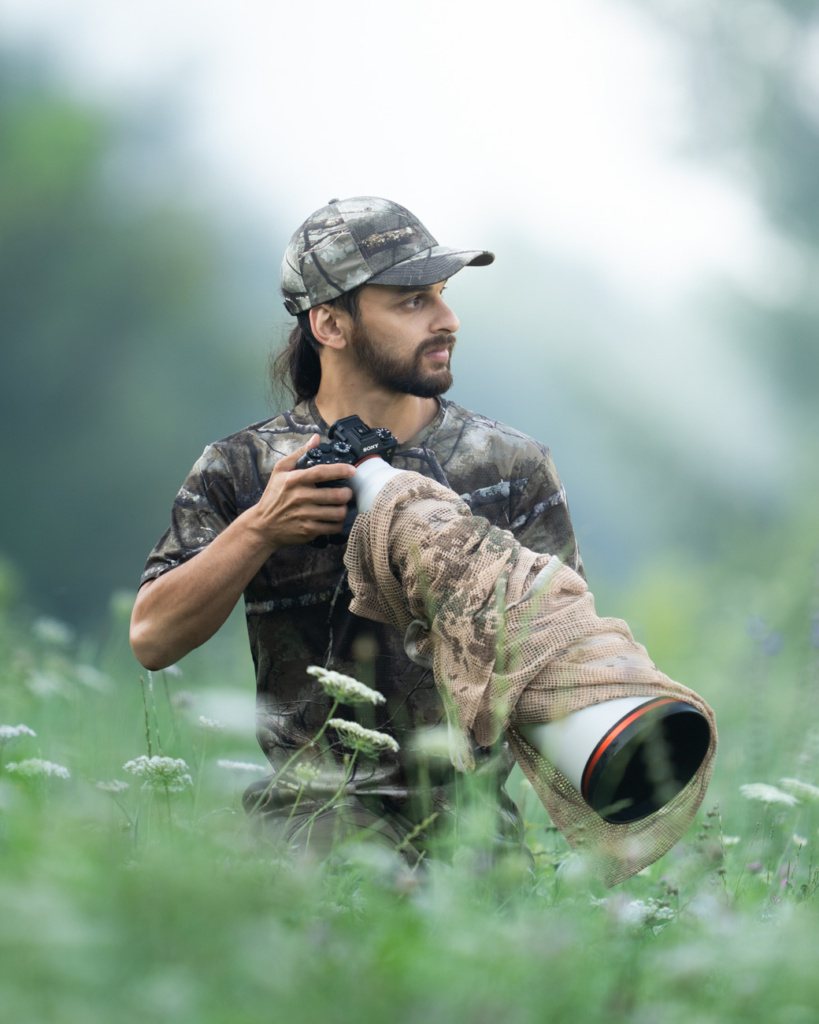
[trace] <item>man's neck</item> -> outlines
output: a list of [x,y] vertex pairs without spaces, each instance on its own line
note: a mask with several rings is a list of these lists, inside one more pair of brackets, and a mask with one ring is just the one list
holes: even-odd
[[440,407],[437,400],[375,389],[356,388],[341,392],[321,386],[313,400],[323,420],[329,425],[341,418],[356,414],[370,427],[385,427],[393,433],[400,443],[404,443],[429,425],[438,413]]

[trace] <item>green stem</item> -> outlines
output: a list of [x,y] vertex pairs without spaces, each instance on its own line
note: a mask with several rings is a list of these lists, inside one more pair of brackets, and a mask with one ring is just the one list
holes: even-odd
[[347,761],[345,774],[343,779],[333,796],[293,833],[292,839],[295,839],[305,828],[309,828],[306,843],[309,848],[309,844],[313,826],[318,817],[335,804],[344,791],[352,775],[353,768],[359,751],[356,749],[352,755]]
[[[301,756],[306,748],[302,747],[295,751],[278,771],[259,796],[253,807],[249,813],[249,817],[256,813],[262,802],[268,795],[278,779],[283,777],[288,768]],[[340,699],[336,698],[329,712],[325,721],[318,732],[312,740],[310,745],[315,746],[327,730],[329,721],[334,715],[340,703]]]
[[153,714],[155,733],[159,755],[163,754],[159,727],[158,716],[153,683],[153,674],[150,670],[148,673],[148,688],[151,700],[151,705]]
[[296,798],[292,806],[283,830],[283,834],[286,834],[287,830],[299,804],[303,795],[305,786],[302,782],[299,788]]
[[170,747],[173,748],[177,735],[177,719],[175,715],[168,682],[168,675],[166,671],[162,671],[162,675],[163,685],[170,716],[172,730],[172,734],[170,740]]
[[135,825],[135,820],[131,818],[130,814],[125,806],[116,794],[112,794],[114,802],[127,819],[129,826],[133,829]]
[[140,788],[139,795],[133,821],[134,850],[135,854],[138,852],[139,834],[139,825],[143,796],[145,787],[144,786]]
[[148,755],[149,759],[152,755],[152,748],[150,730],[150,720],[144,678],[141,674],[140,679],[142,694],[145,722],[145,732],[147,744]]
[[199,802],[201,791],[204,769],[207,741],[207,735],[203,733],[196,776],[196,782],[192,790],[193,813],[195,818],[196,812]]
[[168,819],[169,834],[173,838],[174,831],[173,829],[172,814],[170,796],[170,792],[166,783],[164,787],[166,800]]

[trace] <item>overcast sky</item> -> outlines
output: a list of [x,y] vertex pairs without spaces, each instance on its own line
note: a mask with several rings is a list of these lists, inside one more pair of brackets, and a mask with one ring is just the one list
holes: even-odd
[[685,104],[674,45],[625,0],[547,0],[480,5],[463,0],[417,0],[411,5],[362,0],[342,5],[331,0],[25,0],[3,0],[0,31],[7,39],[48,41],[77,89],[117,101],[150,100],[186,112],[184,144],[198,161],[203,182],[229,186],[262,221],[292,207],[292,228],[330,197],[371,194],[393,197],[413,209],[444,242],[484,245],[485,234],[507,226],[567,255],[597,265],[623,289],[673,296],[713,270],[746,279],[755,275],[761,230],[755,211],[734,188],[697,165],[674,157],[686,133]]
[[[271,253],[282,252],[289,236],[307,214],[333,197],[372,194],[395,199],[412,209],[443,243],[492,248],[502,239],[526,237],[531,250],[586,269],[634,309],[639,327],[622,338],[622,324],[602,333],[594,351],[584,352],[573,335],[563,358],[595,367],[588,386],[619,394],[651,432],[662,430],[675,457],[706,463],[715,477],[733,476],[743,488],[757,471],[784,474],[789,441],[764,372],[742,349],[696,318],[695,289],[715,274],[733,278],[764,298],[788,263],[771,245],[755,207],[728,181],[681,153],[689,130],[685,88],[674,39],[662,34],[629,0],[511,0],[488,7],[463,0],[417,0],[411,5],[362,0],[342,4],[326,0],[2,0],[0,38],[48,46],[69,88],[96,100],[169,111],[196,182],[215,203],[241,204],[242,220],[271,225]],[[559,366],[561,337],[549,335],[549,365]]]

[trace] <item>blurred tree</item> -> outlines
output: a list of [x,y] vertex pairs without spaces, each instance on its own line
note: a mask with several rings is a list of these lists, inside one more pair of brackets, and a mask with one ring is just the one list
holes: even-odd
[[819,298],[815,284],[819,255],[819,6],[812,0],[653,0],[639,9],[654,13],[677,44],[687,76],[690,148],[697,156],[709,159],[756,199],[778,242],[767,277],[755,291],[722,293],[729,326],[766,364],[783,400],[783,411],[796,433],[815,435],[819,409],[815,394],[819,371]]
[[[457,358],[453,399],[534,435],[551,448],[567,493],[590,584],[600,594],[606,587],[618,592],[670,547],[704,563],[715,559],[726,531],[733,531],[740,517],[763,521],[782,508],[759,489],[753,471],[771,463],[746,446],[734,453],[728,440],[709,438],[709,430],[720,431],[719,415],[727,408],[736,415],[746,411],[734,396],[705,390],[691,374],[698,369],[685,347],[689,340],[684,325],[670,324],[635,306],[590,269],[518,237],[498,237],[489,244],[499,256],[491,291],[481,284],[480,275],[462,275],[452,286],[461,313],[463,353]],[[513,310],[497,301],[498,294],[510,296]],[[516,332],[508,347],[499,343],[512,329]]]
[[[148,550],[164,529],[171,497],[205,443],[264,415],[264,363],[237,290],[229,241],[186,204],[171,148],[156,131],[140,136],[140,125],[66,97],[30,58],[4,54],[0,67],[0,319],[4,354],[0,385],[0,419],[7,442],[0,520],[0,546],[21,570],[39,607],[77,622],[105,608],[112,590],[137,579]],[[162,172],[163,188],[144,188],[138,161],[148,152]]]

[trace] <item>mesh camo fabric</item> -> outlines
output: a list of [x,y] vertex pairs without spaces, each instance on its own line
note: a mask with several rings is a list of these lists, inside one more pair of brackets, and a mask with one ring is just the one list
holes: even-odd
[[[356,518],[345,556],[353,598],[351,612],[394,625],[405,633],[408,655],[431,665],[454,731],[453,762],[464,771],[472,767],[466,736],[471,732],[480,746],[490,746],[505,732],[516,759],[558,828],[573,848],[582,850],[594,872],[609,886],[628,878],[667,852],[681,837],[697,813],[712,774],[718,736],[712,710],[697,694],[658,671],[623,620],[598,617],[585,581],[555,557],[523,548],[511,534],[472,514],[453,491],[409,471],[387,481],[369,512]],[[547,722],[604,700],[636,696],[670,696],[689,702],[706,716],[711,730],[710,747],[692,782],[660,810],[631,824],[609,824],[591,810],[571,783],[522,736],[517,726]]]

